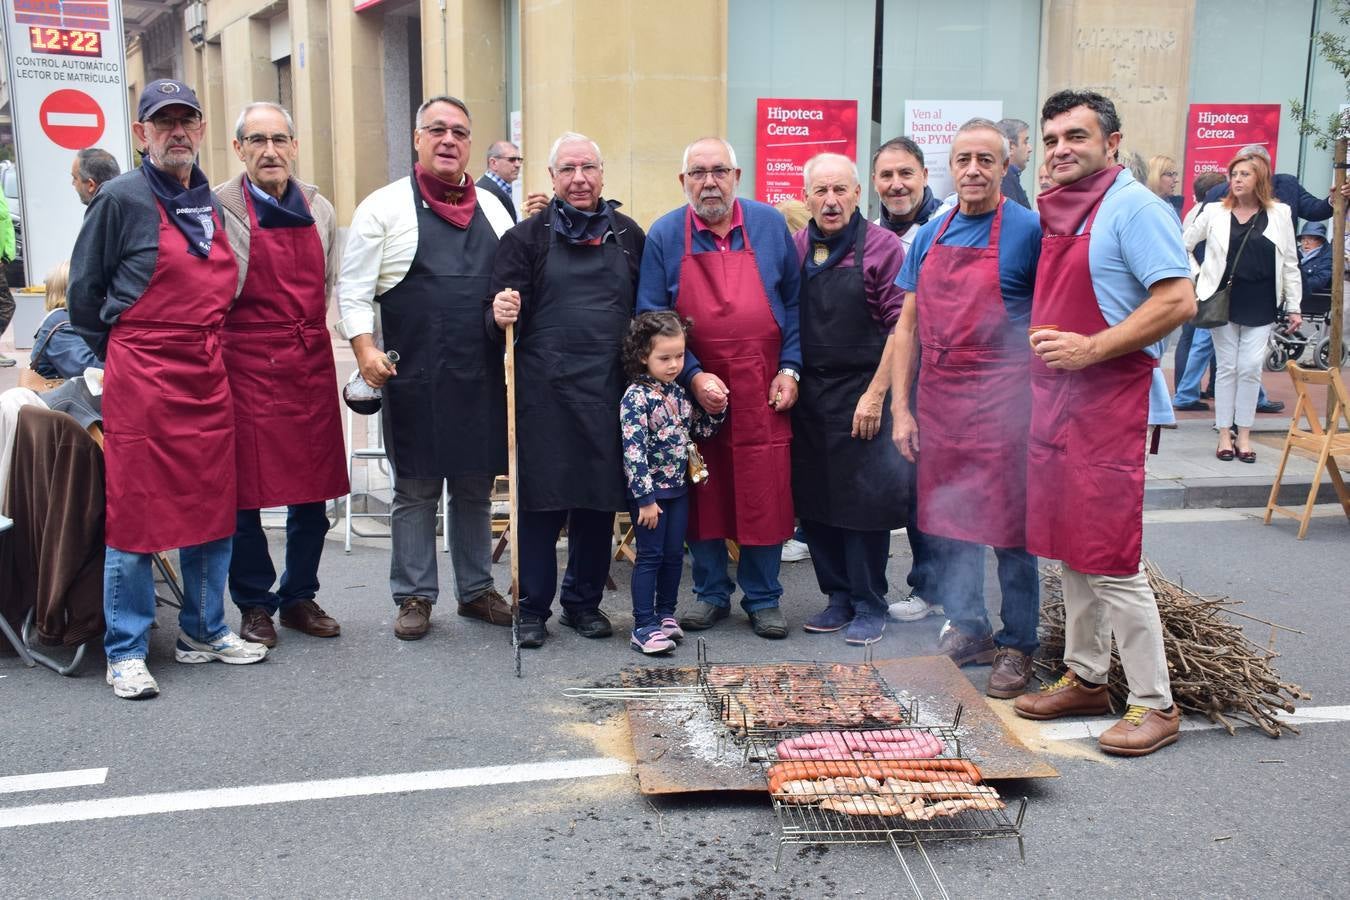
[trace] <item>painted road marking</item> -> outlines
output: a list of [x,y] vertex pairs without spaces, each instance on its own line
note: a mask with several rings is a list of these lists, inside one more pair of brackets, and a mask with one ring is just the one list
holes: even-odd
[[81,821],[167,813],[388,794],[419,792],[478,786],[625,775],[631,772],[631,763],[618,759],[601,757],[572,760],[355,777],[143,795],[4,808],[0,808],[0,829],[73,821]]
[[104,784],[108,772],[108,768],[90,768],[92,769],[71,770],[56,772],[0,777],[0,794]]
[[54,112],[47,112],[46,120],[48,125],[57,126],[71,126],[91,128],[99,127],[101,123],[98,115],[90,113]]
[[[1095,739],[1119,720],[1114,718],[1100,718],[1045,725],[1041,727],[1041,736],[1053,740],[1074,740]],[[1304,707],[1294,714],[1281,713],[1277,716],[1280,720],[1296,726],[1334,722],[1350,722],[1350,706],[1323,706],[1319,707]],[[1181,731],[1196,731],[1218,729],[1224,727],[1196,716],[1182,716]],[[1239,728],[1256,727],[1247,723],[1233,721],[1234,726]]]

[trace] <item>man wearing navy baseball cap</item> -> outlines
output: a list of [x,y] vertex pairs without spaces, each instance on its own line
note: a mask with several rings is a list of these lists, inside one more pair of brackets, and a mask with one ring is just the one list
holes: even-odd
[[135,700],[157,695],[158,686],[146,667],[149,632],[156,613],[151,556],[178,547],[185,591],[174,655],[178,662],[247,664],[265,659],[266,647],[243,640],[224,624],[223,597],[235,527],[236,493],[235,439],[231,395],[221,351],[221,328],[237,287],[237,267],[206,177],[195,161],[205,127],[200,103],[190,86],[169,78],[150,82],[141,93],[133,132],[143,165],[104,184],[91,201],[73,250],[68,297],[72,325],[106,362],[103,402],[106,482],[106,552],[104,570],[106,677],[116,696]]

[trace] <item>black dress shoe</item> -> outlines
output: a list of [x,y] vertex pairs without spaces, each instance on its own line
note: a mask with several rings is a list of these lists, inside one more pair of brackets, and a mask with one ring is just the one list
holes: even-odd
[[521,612],[518,633],[518,645],[523,648],[538,648],[543,646],[549,634],[546,627],[544,619],[536,615]]
[[1279,413],[1285,409],[1285,402],[1277,400],[1267,400],[1266,402],[1257,404],[1256,412],[1268,414]]
[[613,633],[610,621],[597,607],[595,609],[569,610],[563,612],[558,620],[561,625],[572,628],[584,637],[595,639],[608,637]]
[[1199,400],[1183,404],[1174,404],[1174,410],[1179,411],[1206,411],[1210,410],[1210,406],[1206,403]]

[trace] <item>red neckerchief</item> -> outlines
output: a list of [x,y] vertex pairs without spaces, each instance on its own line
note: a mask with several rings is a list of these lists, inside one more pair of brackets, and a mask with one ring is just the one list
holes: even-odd
[[1037,198],[1037,210],[1040,215],[1043,233],[1047,235],[1075,235],[1116,179],[1123,166],[1113,165],[1067,185],[1062,185],[1043,192]]
[[414,172],[420,191],[429,208],[440,218],[460,229],[467,229],[473,217],[476,206],[475,183],[465,173],[461,175],[462,181],[459,186],[452,185],[424,169],[420,163],[414,163]]

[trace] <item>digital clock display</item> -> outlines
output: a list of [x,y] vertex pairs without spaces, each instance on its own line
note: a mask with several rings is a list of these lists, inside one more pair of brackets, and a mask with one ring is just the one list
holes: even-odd
[[102,57],[101,35],[99,31],[76,29],[35,26],[29,26],[31,51],[36,53],[91,57]]

